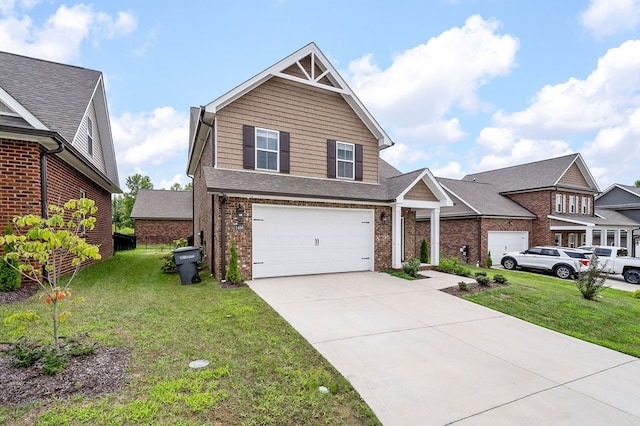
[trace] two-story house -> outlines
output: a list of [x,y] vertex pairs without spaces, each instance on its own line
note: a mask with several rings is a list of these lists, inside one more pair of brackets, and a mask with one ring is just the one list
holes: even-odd
[[206,105],[191,110],[190,144],[187,172],[194,180],[194,226],[195,244],[203,245],[207,263],[215,276],[224,278],[232,242],[236,245],[243,279],[334,272],[379,270],[401,266],[402,260],[415,256],[416,213],[428,216],[434,225],[430,240],[433,263],[437,263],[439,250],[438,228],[440,207],[452,204],[450,199],[427,168],[403,174],[380,159],[379,152],[393,144],[390,137],[371,115],[317,46],[312,42]]
[[100,253],[104,259],[113,255],[111,208],[111,194],[120,192],[117,169],[107,107],[103,76],[99,71],[0,52],[0,226],[4,229],[14,216],[27,214],[46,215],[48,204],[62,205],[70,199],[85,197],[94,199],[98,208],[96,228],[85,235],[89,242],[100,245]]
[[[596,244],[613,244],[615,235],[615,242],[625,246],[630,243],[634,223],[615,211],[595,211],[594,198],[600,191],[580,153],[468,175],[459,180],[437,179],[454,201],[454,206],[443,208],[441,212],[441,246],[445,256],[455,256],[467,262],[484,264],[490,251],[493,262],[498,262],[503,252],[523,250],[533,245],[551,245],[573,247]],[[417,245],[421,238],[429,236],[430,225],[428,220],[421,221],[419,217]]]
[[613,184],[596,197],[595,203],[598,214],[603,215],[610,216],[614,214],[620,214],[626,218],[633,227],[631,237],[629,239],[629,229],[622,229],[618,227],[611,227],[606,230],[606,234],[601,236],[603,244],[610,245],[615,245],[628,247],[629,245],[633,248],[629,250],[629,254],[633,256],[640,256],[640,187],[620,184]]

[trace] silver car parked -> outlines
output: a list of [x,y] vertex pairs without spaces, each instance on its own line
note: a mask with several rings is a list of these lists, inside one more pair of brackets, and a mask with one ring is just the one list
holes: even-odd
[[558,278],[566,279],[574,277],[578,271],[583,270],[588,267],[589,263],[588,255],[585,251],[571,248],[551,246],[536,246],[522,252],[512,252],[504,253],[500,263],[505,269],[510,270],[518,268],[551,272]]

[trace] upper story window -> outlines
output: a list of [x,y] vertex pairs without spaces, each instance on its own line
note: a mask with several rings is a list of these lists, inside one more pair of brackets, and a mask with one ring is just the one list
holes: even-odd
[[582,214],[584,215],[588,215],[591,213],[590,210],[591,201],[590,197],[582,197]]
[[556,194],[556,212],[560,213],[564,213],[566,210],[565,203],[566,205],[566,198],[565,194]]
[[279,171],[279,132],[265,129],[255,128],[255,140],[256,169],[268,170],[275,171]]
[[576,213],[577,211],[576,201],[577,197],[574,195],[570,195],[569,198],[569,212],[572,213]]
[[90,117],[87,117],[87,151],[89,155],[93,155],[93,123]]
[[355,166],[354,157],[354,144],[340,142],[336,142],[337,177],[339,178],[354,179],[354,164]]

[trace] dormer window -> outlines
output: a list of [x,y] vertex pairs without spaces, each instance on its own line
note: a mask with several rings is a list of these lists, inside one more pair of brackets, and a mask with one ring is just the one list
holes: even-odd
[[275,171],[279,171],[279,132],[265,129],[255,128],[255,141],[256,169]]
[[90,117],[87,117],[87,151],[90,156],[94,155],[93,154],[93,123]]

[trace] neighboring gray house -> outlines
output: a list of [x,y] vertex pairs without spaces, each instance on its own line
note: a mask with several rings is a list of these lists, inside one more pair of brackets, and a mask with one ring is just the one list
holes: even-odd
[[634,225],[633,236],[633,251],[629,252],[634,256],[640,256],[640,188],[634,186],[618,184],[613,184],[597,197],[595,201],[598,213],[606,216],[616,214],[623,216]]
[[138,193],[130,216],[134,221],[134,225],[137,244],[171,244],[175,240],[182,238],[187,238],[193,235],[193,191],[155,190],[141,189]]

